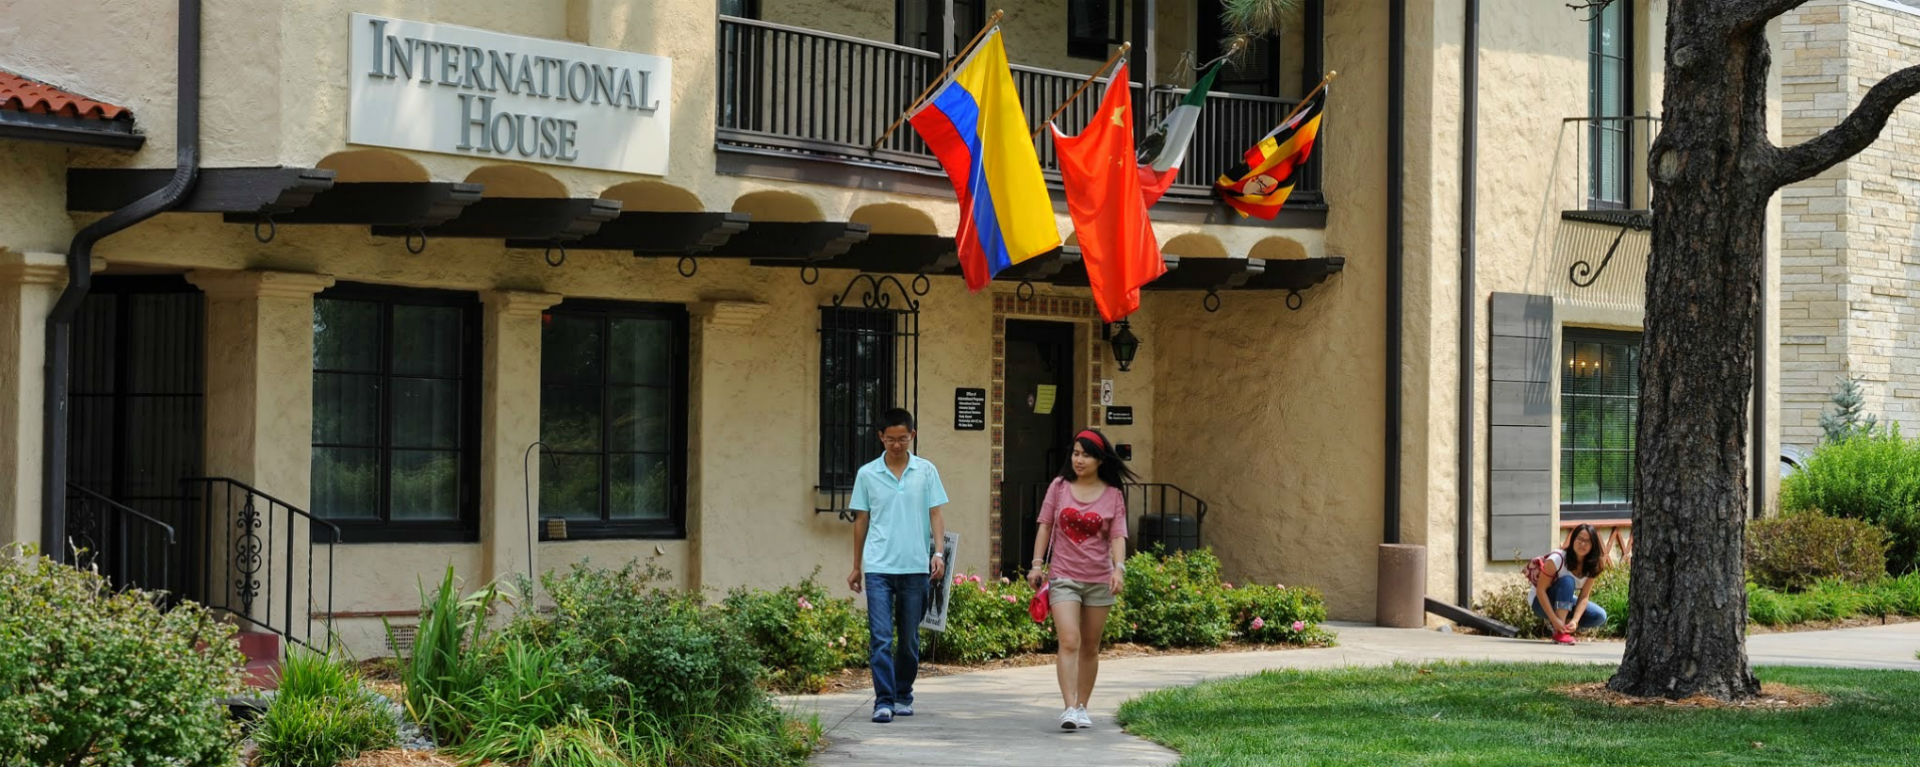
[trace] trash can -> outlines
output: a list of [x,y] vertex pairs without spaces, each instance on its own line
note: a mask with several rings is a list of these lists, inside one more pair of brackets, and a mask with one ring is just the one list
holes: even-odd
[[1380,544],[1378,555],[1376,624],[1383,627],[1404,628],[1423,628],[1425,621],[1425,595],[1426,551],[1424,545],[1406,544]]

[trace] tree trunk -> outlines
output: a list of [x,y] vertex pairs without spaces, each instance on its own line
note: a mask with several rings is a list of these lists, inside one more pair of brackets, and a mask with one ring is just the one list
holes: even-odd
[[1765,129],[1765,90],[1770,56],[1763,29],[1735,32],[1713,13],[1714,4],[1682,1],[1671,6],[1662,129],[1651,156],[1653,231],[1641,365],[1636,511],[1628,634],[1625,658],[1608,686],[1624,694],[1676,698],[1699,694],[1730,700],[1753,696],[1760,688],[1745,654],[1744,523],[1748,502],[1745,468],[1749,397],[1753,386],[1754,322],[1763,272],[1765,217],[1774,177]]

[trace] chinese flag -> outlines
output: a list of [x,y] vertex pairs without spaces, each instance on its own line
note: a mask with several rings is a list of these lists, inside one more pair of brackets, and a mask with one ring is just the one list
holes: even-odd
[[1136,157],[1126,64],[1122,62],[1109,81],[1097,112],[1079,136],[1068,136],[1051,124],[1069,209],[1096,304],[1106,322],[1116,322],[1137,310],[1140,304],[1139,289],[1166,272],[1149,219]]

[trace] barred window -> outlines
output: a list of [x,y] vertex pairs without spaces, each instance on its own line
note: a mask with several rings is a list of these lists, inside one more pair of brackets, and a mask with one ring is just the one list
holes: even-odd
[[917,311],[873,308],[822,307],[820,317],[819,471],[817,489],[822,497],[818,511],[842,511],[859,468],[881,455],[882,447],[876,436],[881,415],[893,406],[913,410],[917,403]]
[[1067,29],[1068,33],[1067,50],[1069,56],[1100,60],[1106,59],[1112,46],[1118,45],[1128,37],[1125,19],[1126,2],[1122,0],[1070,0],[1067,4],[1068,18]]
[[1631,516],[1635,494],[1635,458],[1639,394],[1640,334],[1571,328],[1563,331],[1561,380],[1560,493],[1562,519]]

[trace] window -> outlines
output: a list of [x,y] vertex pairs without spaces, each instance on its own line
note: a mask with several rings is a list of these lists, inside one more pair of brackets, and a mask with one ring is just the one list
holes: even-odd
[[540,516],[566,519],[568,538],[649,537],[685,537],[688,320],[683,306],[568,300],[543,315],[542,347],[541,438],[550,452],[540,471]]
[[1590,67],[1589,112],[1589,209],[1622,209],[1630,207],[1631,141],[1634,123],[1630,118],[1632,107],[1632,54],[1630,2],[1611,2],[1590,21],[1589,63]]
[[[944,53],[940,44],[942,26],[947,4],[944,0],[895,0],[895,43],[937,53]],[[959,52],[985,24],[985,4],[980,0],[952,0],[953,26],[951,43],[953,52]]]
[[[907,309],[821,307],[820,324],[821,361],[818,474],[816,512],[844,511],[858,468],[880,456],[882,448],[876,436],[879,419],[888,408],[898,407],[913,411],[917,406],[917,365],[918,321],[917,305],[910,299],[901,302]],[[886,289],[876,280],[874,292]]]
[[760,19],[760,5],[759,0],[718,0],[718,15],[752,19]]
[[1635,495],[1634,459],[1637,435],[1640,334],[1569,328],[1563,334],[1561,372],[1560,498],[1562,519],[1631,517]]
[[472,294],[343,284],[320,294],[314,301],[312,503],[314,514],[340,525],[349,541],[461,541],[474,539],[478,467],[479,304]]
[[[1250,39],[1247,49],[1227,61],[1217,76],[1212,87],[1215,91],[1269,97],[1281,95],[1281,44],[1276,34],[1266,34]],[[1196,24],[1197,61],[1210,61],[1226,53],[1222,44],[1232,36],[1221,20],[1223,11],[1221,0],[1200,0]],[[1270,117],[1276,123],[1285,115],[1283,111]],[[1315,73],[1307,87],[1317,84],[1319,75]]]
[[1068,32],[1067,51],[1069,56],[1099,60],[1107,59],[1111,47],[1119,44],[1128,38],[1124,11],[1128,0],[1068,0],[1067,7],[1068,14],[1067,27]]

